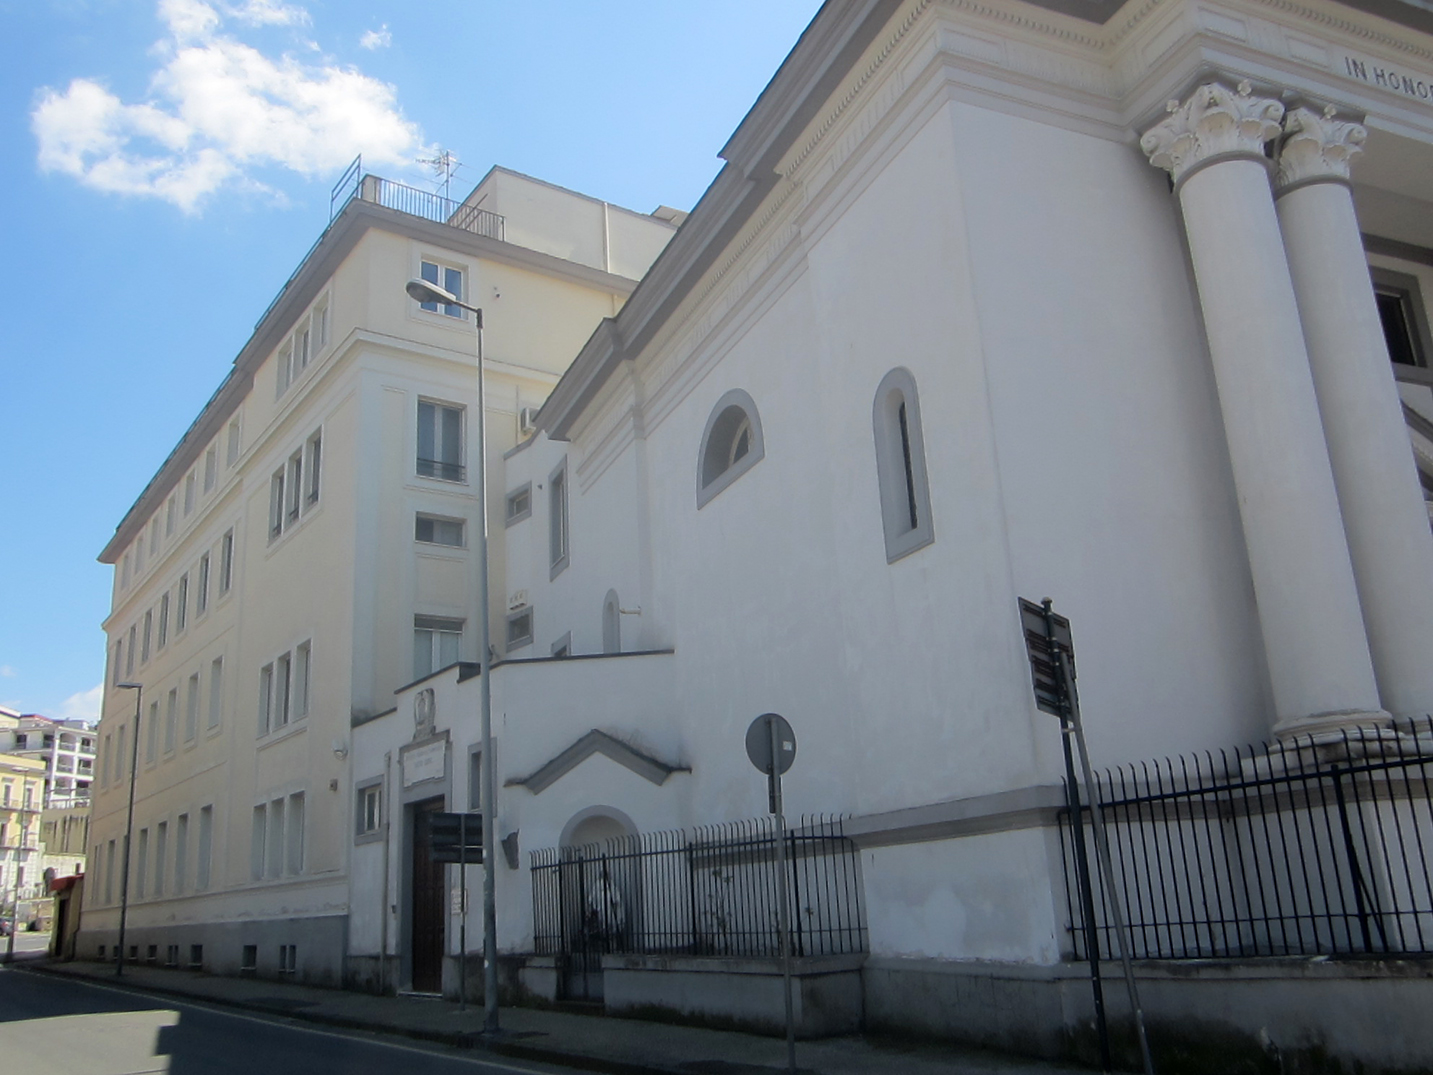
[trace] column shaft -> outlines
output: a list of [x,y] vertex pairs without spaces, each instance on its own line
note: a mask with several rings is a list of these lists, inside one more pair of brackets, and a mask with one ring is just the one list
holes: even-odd
[[1275,701],[1278,733],[1293,733],[1382,716],[1295,299],[1265,165],[1253,159],[1227,159],[1203,168],[1185,180],[1179,193],[1225,425]]
[[1369,275],[1350,191],[1342,182],[1316,182],[1289,190],[1276,202],[1282,227],[1375,673],[1383,706],[1399,718],[1433,714],[1433,543]]

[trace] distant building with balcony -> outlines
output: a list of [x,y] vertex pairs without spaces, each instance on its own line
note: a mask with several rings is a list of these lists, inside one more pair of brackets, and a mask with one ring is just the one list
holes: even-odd
[[44,760],[45,768],[45,808],[61,809],[88,805],[96,752],[95,729],[90,722],[76,719],[64,720],[0,709],[0,752]]
[[[40,759],[0,753],[0,915],[8,916],[14,913],[18,901],[22,913],[29,902],[41,898],[44,893],[41,858],[41,818],[45,781],[45,763]],[[15,916],[23,921],[24,914]]]
[[[617,312],[674,231],[680,214],[632,212],[504,169],[493,169],[461,204],[357,170],[329,225],[260,319],[223,382],[126,515],[99,560],[114,567],[106,681],[80,953],[114,956],[131,761],[138,763],[127,933],[136,952],[179,944],[209,970],[284,974],[308,981],[338,983],[346,954],[351,790],[347,760],[351,723],[392,709],[397,688],[460,660],[478,660],[476,535],[483,522],[475,488],[475,324],[460,307],[417,303],[404,292],[409,279],[427,279],[486,312],[486,442],[494,485],[503,460],[593,329]],[[495,542],[494,592],[503,592],[502,542]],[[501,498],[488,526],[502,533]]]

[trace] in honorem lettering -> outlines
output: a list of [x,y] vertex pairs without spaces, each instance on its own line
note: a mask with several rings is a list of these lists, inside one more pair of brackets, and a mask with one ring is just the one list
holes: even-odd
[[1349,76],[1373,85],[1424,100],[1433,100],[1433,80],[1401,73],[1394,70],[1349,56],[1345,56],[1346,71]]

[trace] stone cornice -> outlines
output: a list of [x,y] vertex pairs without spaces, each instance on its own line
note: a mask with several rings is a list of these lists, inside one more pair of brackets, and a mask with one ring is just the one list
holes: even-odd
[[1154,166],[1168,171],[1176,184],[1205,162],[1240,157],[1266,161],[1265,146],[1279,136],[1285,107],[1275,99],[1252,96],[1249,84],[1245,81],[1235,92],[1218,83],[1208,83],[1197,88],[1185,102],[1171,101],[1168,107],[1172,114],[1140,137],[1140,146]]
[[1337,120],[1335,109],[1331,105],[1320,115],[1307,108],[1297,108],[1286,115],[1284,121],[1285,137],[1280,150],[1276,184],[1282,190],[1313,182],[1328,181],[1349,182],[1351,164],[1363,151],[1362,147],[1367,137],[1367,130],[1360,124]]

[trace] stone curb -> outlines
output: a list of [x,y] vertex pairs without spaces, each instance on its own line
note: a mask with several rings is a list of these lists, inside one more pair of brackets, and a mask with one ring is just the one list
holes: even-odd
[[[447,1032],[387,1024],[378,1024],[321,1013],[282,1009],[229,998],[214,997],[161,986],[122,980],[116,983],[105,982],[90,975],[57,969],[39,960],[22,965],[17,962],[14,967],[58,978],[116,986],[130,991],[225,1007],[340,1029],[355,1030],[486,1052],[499,1056],[553,1064],[611,1075],[690,1075],[679,1068],[616,1060],[514,1041],[486,1041],[479,1032]],[[776,1070],[753,1066],[752,1071]]]

